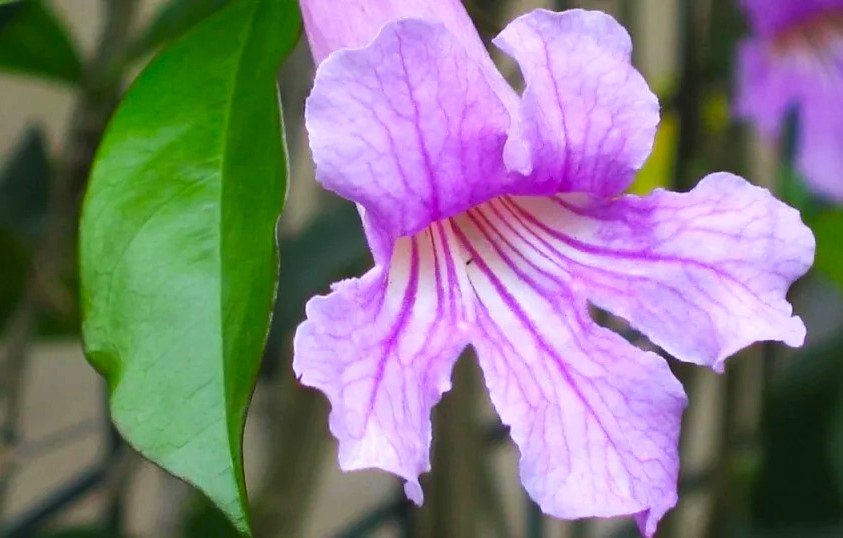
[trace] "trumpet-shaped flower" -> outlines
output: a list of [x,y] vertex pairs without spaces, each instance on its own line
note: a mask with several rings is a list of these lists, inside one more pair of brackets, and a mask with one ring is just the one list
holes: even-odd
[[840,104],[843,100],[843,0],[742,0],[755,35],[742,43],[739,55],[737,113],[753,121],[762,133],[771,138],[776,136],[790,111],[795,111],[799,119],[796,164],[813,190],[838,201],[843,201],[843,108]]
[[429,469],[430,411],[448,389],[455,360],[468,344],[475,348],[492,401],[519,449],[522,484],[546,513],[561,517],[635,515],[644,534],[652,535],[659,520],[676,502],[680,417],[686,402],[682,388],[660,355],[641,350],[591,319],[589,304],[619,315],[676,358],[722,370],[725,358],[758,339],[801,345],[806,330],[784,297],[789,285],[806,271],[813,257],[813,238],[796,213],[766,192],[729,173],[712,174],[686,195],[659,190],[646,197],[621,195],[650,151],[659,117],[657,99],[630,63],[631,45],[627,32],[606,14],[576,10],[559,14],[538,10],[514,20],[494,42],[518,62],[527,86],[520,97],[503,82],[457,0],[380,0],[340,3],[311,0],[302,3],[310,43],[320,64],[306,110],[306,123],[318,179],[325,187],[358,204],[376,265],[360,278],[336,283],[328,296],[312,298],[294,341],[294,368],[303,383],[323,391],[331,401],[330,429],[339,441],[339,463],[344,470],[378,467],[404,478],[408,497],[422,503],[418,476]]

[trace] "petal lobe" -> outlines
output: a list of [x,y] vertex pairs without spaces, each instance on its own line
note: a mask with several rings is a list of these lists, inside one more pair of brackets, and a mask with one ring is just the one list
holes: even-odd
[[367,221],[389,239],[415,234],[437,220],[456,214],[500,192],[506,177],[501,156],[509,121],[508,112],[485,78],[484,68],[469,57],[459,42],[443,25],[409,19],[388,23],[373,42],[363,49],[343,50],[334,53],[319,66],[313,91],[306,106],[306,122],[318,180],[327,188],[365,207]]
[[519,114],[510,131],[504,157],[510,170],[530,175],[509,194],[539,195],[560,192],[586,192],[600,196],[614,196],[626,188],[651,151],[659,118],[659,102],[642,77],[630,63],[631,41],[625,29],[607,14],[576,9],[560,13],[538,10],[517,18],[503,30],[493,42],[518,62],[526,83]]
[[303,384],[322,390],[331,402],[330,430],[339,441],[340,468],[350,470],[377,467],[394,473],[407,480],[407,495],[420,504],[422,497],[417,475],[429,469],[430,413],[433,406],[450,387],[451,370],[459,354],[469,341],[470,324],[473,318],[473,301],[467,290],[465,273],[457,270],[462,264],[447,222],[434,226],[415,237],[401,239],[396,245],[389,268],[377,266],[361,278],[339,282],[329,296],[313,298],[307,305],[307,320],[298,327],[294,342],[294,369]]
[[682,389],[660,356],[637,349],[617,335],[594,324],[588,316],[584,300],[576,295],[572,278],[542,257],[527,238],[498,217],[487,204],[458,219],[454,230],[473,262],[469,267],[469,279],[478,296],[478,332],[473,340],[493,403],[521,452],[521,475],[524,486],[546,513],[563,518],[638,515],[644,532],[651,537],[661,516],[676,503],[677,447],[680,419],[686,401]]

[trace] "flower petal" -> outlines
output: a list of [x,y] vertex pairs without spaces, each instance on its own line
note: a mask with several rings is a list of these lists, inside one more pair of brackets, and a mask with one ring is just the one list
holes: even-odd
[[760,131],[768,137],[776,136],[789,110],[801,100],[803,82],[799,72],[773,57],[768,45],[758,39],[749,39],[740,44],[738,55],[738,62],[735,110],[738,116],[752,120]]
[[611,17],[603,13],[575,10],[560,13],[538,10],[515,19],[493,42],[518,61],[526,83],[519,114],[505,148],[505,160],[509,169],[532,176],[520,184],[517,194],[550,194],[558,192],[586,192],[600,196],[613,196],[624,190],[632,181],[634,172],[644,163],[652,148],[659,117],[659,102],[642,77],[630,63],[631,41],[626,31]]
[[497,74],[489,56],[472,22],[460,0],[361,0],[349,1],[323,0],[300,0],[304,24],[313,55],[318,64],[334,51],[345,48],[360,48],[366,46],[378,33],[382,26],[391,21],[410,18],[442,23],[460,42],[470,57],[478,63],[488,65],[489,71]]
[[798,116],[797,165],[811,188],[821,194],[839,201],[843,199],[843,118],[839,103],[843,98],[843,0],[808,0],[804,2],[773,2],[746,0],[745,7],[756,28],[757,36],[741,44],[738,60],[736,113],[753,121],[762,133],[770,137],[777,135],[786,116],[793,110]]
[[417,236],[397,241],[389,269],[377,266],[361,278],[337,283],[329,296],[313,298],[307,305],[307,320],[298,328],[294,342],[294,369],[303,384],[322,390],[331,402],[330,429],[339,441],[339,465],[345,470],[379,467],[405,478],[407,495],[419,504],[423,498],[417,476],[429,469],[429,448],[431,437],[430,411],[433,406],[450,387],[450,376],[454,362],[469,340],[469,327],[473,319],[473,301],[458,250],[448,223],[437,223]]
[[404,20],[387,24],[372,44],[363,49],[337,51],[320,65],[312,94],[307,101],[306,120],[318,180],[327,188],[364,206],[368,224],[379,228],[388,239],[413,234],[435,221],[455,214],[502,191],[506,176],[501,158],[509,114],[484,77],[484,69],[469,58],[459,41],[442,25],[415,20]]
[[800,219],[798,212],[775,199],[769,192],[731,174],[721,173],[705,177],[693,191],[684,195],[660,190],[647,197],[626,196],[613,200],[566,196],[504,200],[490,205],[502,218],[517,228],[549,262],[555,264],[577,281],[578,292],[597,306],[623,318],[676,358],[722,370],[725,358],[757,340],[779,340],[791,346],[802,345],[806,329],[785,298],[788,287],[811,266],[814,250],[814,237]]
[[[764,133],[770,135],[776,134],[783,119],[793,106],[801,107],[815,105],[824,107],[833,104],[826,112],[832,113],[838,111],[839,107],[835,105],[843,96],[843,15],[839,20],[819,21],[809,27],[799,28],[790,31],[786,37],[779,40],[756,38],[745,40],[740,46],[738,59],[736,112],[741,116],[749,118],[756,122]],[[831,117],[840,118],[839,112]]]
[[804,174],[806,182],[813,190],[838,202],[843,202],[843,111],[839,105],[843,100],[843,70],[840,74],[840,88],[837,96],[830,99],[818,96],[805,104],[801,109],[799,139],[797,151],[797,167]]
[[790,27],[802,23],[827,11],[843,9],[843,0],[743,0],[743,6],[749,17],[750,22],[755,32],[766,37],[771,37],[780,32],[785,31]]
[[477,294],[478,335],[473,339],[493,403],[521,451],[521,478],[526,489],[546,513],[563,518],[636,515],[642,532],[651,537],[661,516],[675,504],[678,467],[677,448],[681,415],[686,401],[681,387],[660,356],[637,349],[616,334],[595,324],[589,317],[584,298],[575,294],[576,281],[543,258],[529,240],[495,216],[488,204],[457,218],[454,231],[469,255],[468,277]]

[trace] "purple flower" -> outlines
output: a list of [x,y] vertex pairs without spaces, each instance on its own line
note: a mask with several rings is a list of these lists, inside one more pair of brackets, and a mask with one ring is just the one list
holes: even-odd
[[815,242],[797,212],[742,179],[727,173],[712,174],[686,195],[659,190],[645,198],[621,194],[650,153],[659,116],[657,99],[630,63],[631,41],[624,29],[604,13],[574,10],[559,14],[538,10],[514,20],[494,41],[519,63],[527,88],[519,97],[496,70],[457,0],[303,1],[306,27],[319,67],[305,117],[319,182],[358,205],[376,265],[360,278],[336,283],[328,296],[312,298],[295,339],[294,369],[304,384],[324,391],[331,403],[330,429],[339,441],[339,463],[344,470],[378,467],[404,478],[406,494],[418,504],[423,500],[418,475],[429,470],[430,411],[449,386],[454,361],[468,344],[476,350],[493,403],[520,450],[522,483],[546,513],[560,517],[635,515],[644,534],[652,535],[660,518],[676,503],[677,444],[685,394],[660,355],[640,350],[590,318],[590,303],[622,317],[676,358],[722,370],[726,357],[757,340],[780,340],[794,347],[802,344],[806,330],[785,299],[786,290],[811,264]]
[[742,43],[739,54],[738,91],[736,110],[739,115],[752,120],[763,134],[773,138],[779,133],[785,118],[792,109],[799,118],[796,163],[812,190],[839,201],[843,201],[843,67],[843,0],[742,0],[755,35]]

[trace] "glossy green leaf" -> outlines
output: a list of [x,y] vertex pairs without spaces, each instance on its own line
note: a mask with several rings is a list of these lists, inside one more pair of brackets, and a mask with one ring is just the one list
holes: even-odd
[[199,24],[163,51],[139,77],[115,115],[97,155],[83,210],[80,252],[84,341],[88,359],[109,381],[113,420],[128,442],[157,464],[198,487],[246,534],[249,526],[242,462],[242,432],[268,326],[278,269],[274,229],[286,191],[286,161],[275,79],[278,66],[297,41],[300,24],[295,0],[236,0]]
[[80,58],[60,20],[50,11],[45,3],[32,1],[11,4],[0,7],[0,70],[4,70],[40,76],[66,82],[75,83],[81,78],[83,69]]
[[169,0],[160,7],[150,23],[135,42],[132,48],[132,54],[135,56],[143,54],[160,46],[178,37],[193,26],[229,2],[229,0]]

